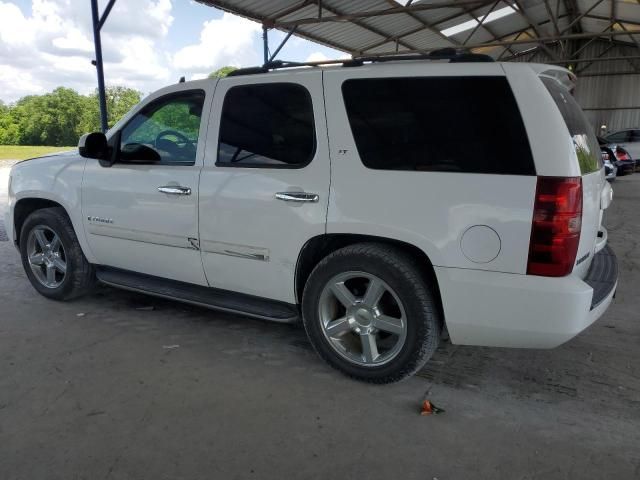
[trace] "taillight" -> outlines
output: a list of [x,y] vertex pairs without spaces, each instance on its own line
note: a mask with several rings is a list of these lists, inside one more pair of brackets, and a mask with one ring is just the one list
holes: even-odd
[[572,271],[576,257],[580,238],[582,215],[582,183],[580,177],[538,177],[536,191],[527,269],[527,274],[557,277],[568,275]]
[[618,160],[630,160],[630,157],[626,151],[616,148],[615,154]]

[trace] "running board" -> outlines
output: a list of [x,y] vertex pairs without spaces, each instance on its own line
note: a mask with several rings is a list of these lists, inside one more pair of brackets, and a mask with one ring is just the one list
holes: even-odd
[[283,323],[293,323],[299,320],[299,312],[297,306],[287,303],[244,294],[167,279],[110,267],[97,267],[97,279],[103,283],[114,287],[191,304],[220,311]]

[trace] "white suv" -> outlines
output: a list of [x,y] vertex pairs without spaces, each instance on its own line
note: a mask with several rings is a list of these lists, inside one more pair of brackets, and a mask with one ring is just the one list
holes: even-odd
[[354,378],[379,383],[396,381],[417,371],[434,352],[446,327],[452,343],[489,346],[551,348],[567,341],[596,320],[609,306],[617,285],[616,261],[600,221],[612,198],[595,136],[567,87],[574,76],[561,68],[535,64],[472,62],[475,57],[451,55],[450,62],[421,60],[354,62],[323,68],[246,69],[227,78],[178,83],[148,96],[105,135],[94,133],[82,137],[78,151],[18,163],[11,171],[8,233],[19,248],[25,270],[35,289],[51,299],[66,300],[87,292],[96,280],[118,287],[279,322],[303,321],[311,343],[328,363]]

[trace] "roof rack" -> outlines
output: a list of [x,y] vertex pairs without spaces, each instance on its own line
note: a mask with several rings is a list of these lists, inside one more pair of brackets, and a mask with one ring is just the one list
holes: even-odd
[[457,50],[453,48],[443,48],[424,54],[412,54],[356,57],[349,59],[339,59],[309,62],[301,62],[277,60],[268,62],[261,66],[243,68],[232,71],[228,76],[234,76],[249,75],[268,72],[274,70],[307,66],[312,67],[316,67],[324,65],[341,65],[344,67],[355,67],[363,65],[365,63],[376,63],[402,61],[429,60],[447,60],[451,63],[486,62],[494,62],[493,58],[487,55],[472,53],[466,50]]

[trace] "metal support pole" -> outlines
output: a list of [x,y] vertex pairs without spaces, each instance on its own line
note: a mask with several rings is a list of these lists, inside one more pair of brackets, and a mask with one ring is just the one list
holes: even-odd
[[100,29],[100,22],[98,10],[98,4],[97,0],[91,0],[92,17],[95,51],[96,56],[95,60],[98,82],[98,91],[100,111],[101,128],[104,133],[108,130],[107,114],[106,99],[106,95],[104,79],[103,63],[101,42]]
[[263,40],[263,55],[264,63],[265,65],[269,62],[269,58],[268,37],[268,27],[265,25],[263,25],[263,36],[262,34]]
[[274,60],[280,51],[295,32],[296,31],[296,27],[295,27],[290,30],[277,48],[274,52],[269,58],[268,61],[270,62]]

